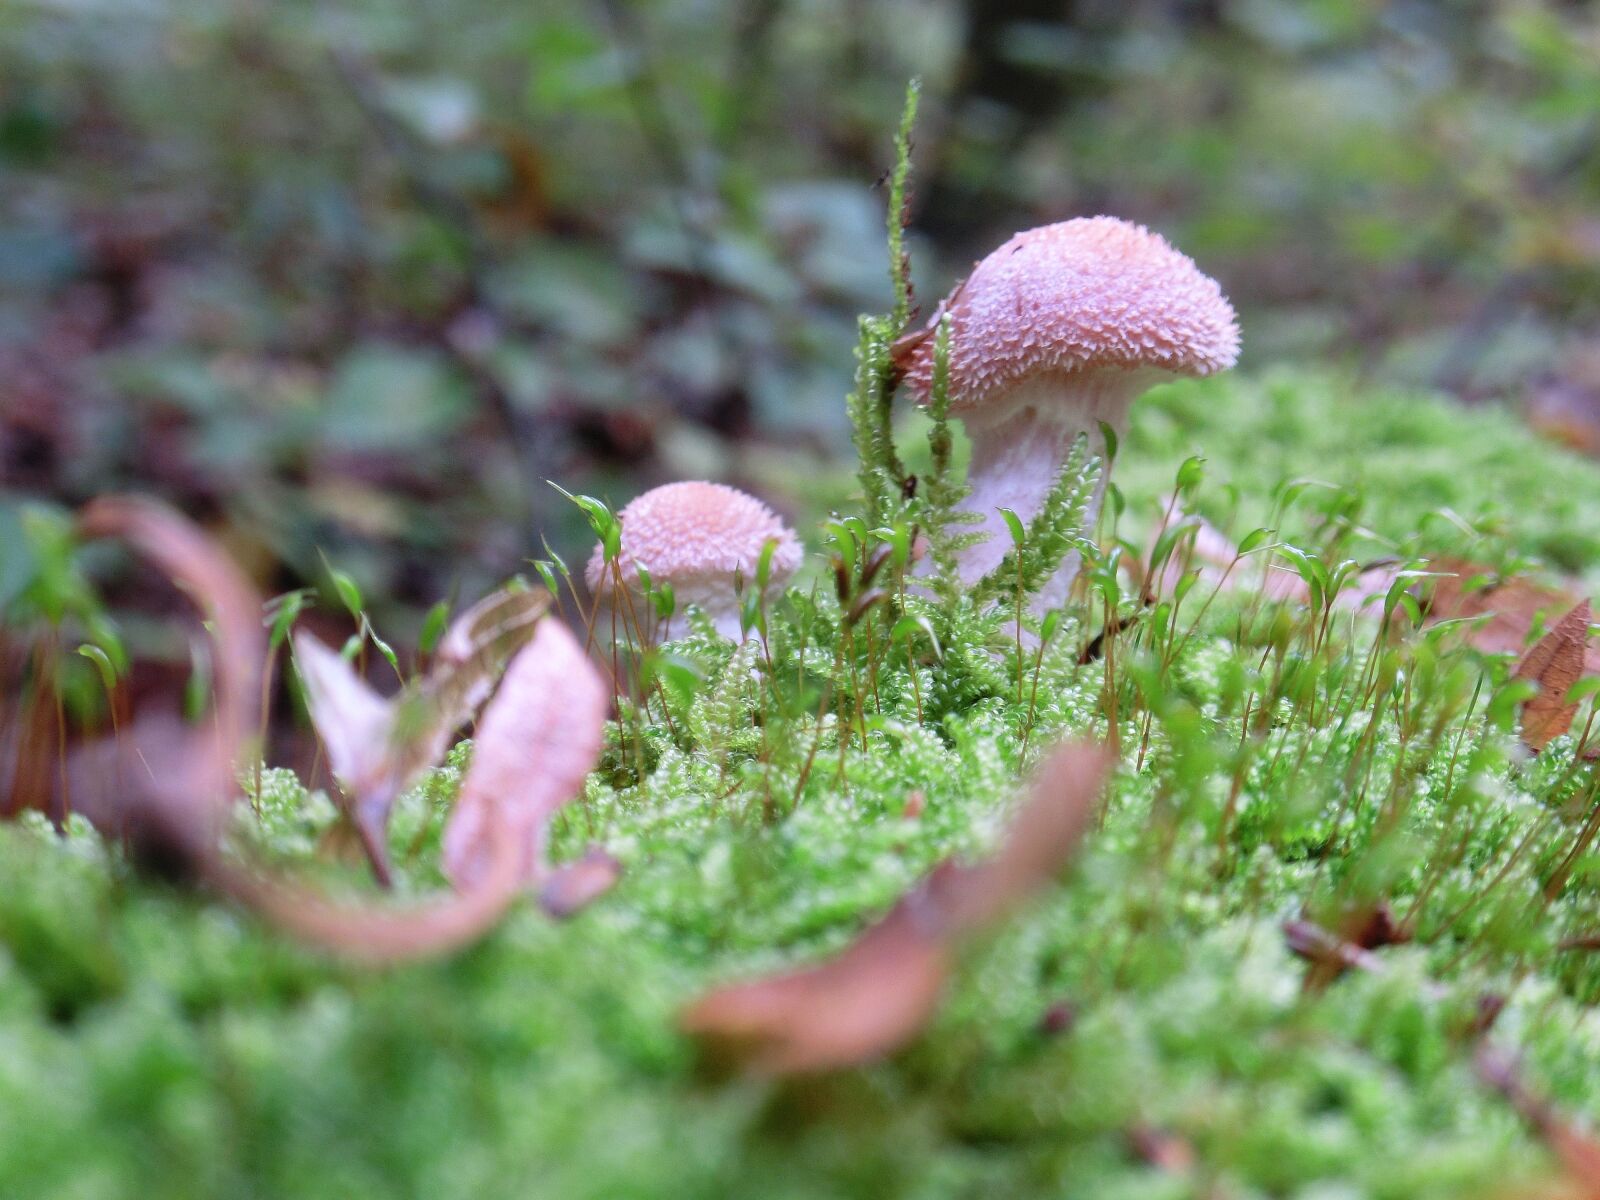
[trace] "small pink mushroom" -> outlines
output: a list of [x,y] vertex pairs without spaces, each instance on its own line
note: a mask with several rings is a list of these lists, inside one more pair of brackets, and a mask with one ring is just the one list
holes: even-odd
[[[998,509],[1010,508],[1026,523],[1038,513],[1079,433],[1089,435],[1091,449],[1104,453],[1100,421],[1122,433],[1131,401],[1153,384],[1171,376],[1205,376],[1234,365],[1240,344],[1234,311],[1216,283],[1156,233],[1119,219],[1100,216],[1066,221],[1019,233],[976,265],[971,274],[942,302],[927,328],[897,344],[896,356],[916,397],[925,404],[931,386],[937,330],[946,313],[951,321],[950,411],[962,418],[972,443],[970,508],[982,515],[986,540],[967,549],[961,562],[962,578],[971,584],[998,565],[1011,545]],[[1080,564],[1075,553],[1038,597],[1041,609],[1063,601]],[[1097,517],[1106,481],[1103,474],[1089,516]]]
[[[721,484],[693,481],[664,485],[638,496],[620,511],[621,539],[618,563],[623,584],[629,589],[639,625],[648,632],[655,619],[653,611],[647,612],[638,587],[638,567],[642,565],[656,584],[670,584],[677,607],[660,635],[667,640],[685,631],[684,610],[690,603],[703,609],[723,635],[737,641],[741,636],[736,580],[742,576],[746,588],[753,588],[760,558],[767,541],[776,541],[768,581],[769,588],[779,586],[799,567],[803,552],[795,533],[763,503],[742,491]],[[591,590],[616,604],[614,572],[598,546],[587,565],[586,577]]]

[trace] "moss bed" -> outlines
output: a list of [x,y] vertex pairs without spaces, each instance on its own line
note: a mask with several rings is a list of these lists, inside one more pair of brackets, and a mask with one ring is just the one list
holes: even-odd
[[[681,1007],[715,983],[814,960],[840,947],[942,858],[978,854],[996,837],[1025,766],[1057,735],[1105,731],[1106,661],[1077,661],[1104,614],[1082,602],[1070,609],[1042,659],[1037,706],[1017,705],[980,648],[945,646],[944,661],[922,664],[916,696],[939,716],[918,722],[906,671],[884,680],[878,721],[804,779],[784,764],[781,811],[763,820],[767,773],[748,698],[725,686],[729,648],[692,637],[681,652],[705,679],[679,735],[618,725],[610,755],[556,832],[560,856],[598,840],[626,865],[619,887],[564,924],[522,904],[481,944],[445,961],[382,971],[346,966],[298,948],[227,904],[143,878],[84,829],[62,839],[29,821],[0,831],[0,1195],[22,1197],[457,1197],[792,1196],[1393,1197],[1495,1195],[1558,1170],[1550,1150],[1473,1068],[1474,1021],[1488,995],[1506,1001],[1489,1037],[1521,1056],[1529,1084],[1575,1115],[1600,1105],[1600,968],[1560,939],[1600,931],[1600,858],[1580,854],[1558,899],[1543,891],[1594,805],[1594,766],[1576,761],[1571,734],[1531,759],[1517,744],[1514,706],[1495,703],[1509,665],[1463,648],[1460,631],[1405,628],[1374,657],[1376,618],[1335,617],[1317,644],[1291,605],[1265,614],[1248,586],[1202,607],[1204,587],[1181,610],[1166,659],[1146,617],[1118,639],[1122,763],[1101,824],[1057,887],[966,953],[933,1026],[906,1051],[864,1069],[782,1082],[710,1078],[675,1024]],[[1124,535],[1142,547],[1187,456],[1206,458],[1193,503],[1237,538],[1258,525],[1326,560],[1457,553],[1513,573],[1600,577],[1600,488],[1594,467],[1534,439],[1512,416],[1415,395],[1369,393],[1341,378],[1280,372],[1164,387],[1141,401],[1116,465]],[[1381,901],[1414,920],[1416,938],[1310,992],[1282,923]],[[335,809],[284,772],[270,772],[245,837],[288,864],[309,864]],[[403,802],[392,836],[404,888],[436,886],[436,836],[470,745]],[[1274,660],[1296,664],[1268,722],[1247,722],[1243,699],[1269,690]],[[814,601],[804,580],[772,617]]]

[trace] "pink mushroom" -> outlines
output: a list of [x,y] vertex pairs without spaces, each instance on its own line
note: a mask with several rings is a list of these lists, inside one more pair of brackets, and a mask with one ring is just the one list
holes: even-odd
[[[1093,451],[1104,453],[1100,421],[1122,433],[1131,401],[1153,384],[1173,375],[1204,376],[1234,365],[1240,344],[1234,311],[1216,283],[1156,233],[1119,219],[1100,216],[1076,219],[1019,233],[976,265],[971,274],[942,302],[927,328],[897,344],[896,356],[916,397],[925,404],[931,384],[937,331],[946,313],[951,321],[950,412],[962,418],[972,443],[970,509],[982,515],[986,540],[967,549],[961,563],[962,578],[971,584],[996,567],[1012,545],[998,510],[1009,507],[1026,523],[1036,515],[1058,476],[1076,436],[1087,433]],[[1075,553],[1038,597],[1041,608],[1062,602],[1079,567]],[[1097,517],[1106,481],[1104,473],[1089,514]]]
[[[769,588],[782,585],[801,563],[802,549],[794,532],[762,502],[741,491],[721,484],[693,481],[664,485],[638,496],[620,511],[621,537],[618,565],[640,625],[647,632],[655,619],[639,592],[637,568],[642,565],[656,584],[670,584],[677,604],[660,636],[667,639],[683,634],[685,608],[692,603],[703,609],[723,635],[737,641],[741,636],[736,580],[741,576],[746,588],[753,588],[760,558],[767,541],[776,541],[768,581]],[[627,611],[614,595],[615,577],[599,546],[587,565],[586,577],[591,590]]]

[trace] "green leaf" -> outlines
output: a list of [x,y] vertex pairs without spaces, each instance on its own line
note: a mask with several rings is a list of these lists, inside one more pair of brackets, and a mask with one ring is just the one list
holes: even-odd
[[847,571],[851,575],[855,574],[859,544],[854,532],[845,522],[831,521],[824,525],[824,531],[837,543]]
[[336,367],[320,417],[322,439],[347,450],[368,453],[430,450],[452,435],[472,413],[473,399],[465,379],[441,356],[430,351],[367,344],[349,353]]
[[764,541],[757,563],[755,575],[756,590],[760,593],[766,593],[771,577],[771,566],[774,555],[779,545],[779,541],[775,536]]
[[208,647],[203,642],[194,642],[191,646],[191,669],[185,685],[182,708],[185,719],[192,724],[198,722],[208,707],[213,691],[212,662]]
[[1204,479],[1205,460],[1203,456],[1195,455],[1185,460],[1177,472],[1176,481],[1177,490],[1185,494],[1191,494]]
[[368,623],[366,629],[367,635],[398,677],[403,679],[398,658],[392,647],[380,637],[376,633]]
[[1045,645],[1050,642],[1059,626],[1062,616],[1061,610],[1052,608],[1045,616],[1041,625],[1040,638],[1041,644]]
[[85,643],[76,647],[76,653],[92,662],[99,672],[103,686],[108,693],[114,691],[117,683],[118,672],[110,657],[100,646],[90,643]]
[[1246,535],[1238,544],[1237,553],[1239,557],[1243,557],[1267,545],[1273,534],[1272,530],[1265,528],[1256,528]]
[[608,561],[615,561],[620,553],[621,524],[606,504],[597,498],[586,495],[575,495],[553,481],[546,481],[557,491],[572,502],[584,512],[593,531],[603,547],[604,558]]
[[352,617],[359,621],[362,617],[364,609],[363,596],[359,587],[351,576],[335,567],[324,559],[325,566],[338,598]]
[[429,656],[433,654],[448,626],[452,606],[448,600],[441,600],[433,605],[424,616],[418,639],[418,650],[420,655]]
[[1104,454],[1108,471],[1116,459],[1119,442],[1116,430],[1110,423],[1101,419],[1098,423],[1104,443]]
[[1024,545],[1026,538],[1025,528],[1019,516],[1011,508],[999,508],[999,513],[1005,522],[1011,535],[1014,545],[1020,549]]
[[559,583],[552,564],[549,560],[536,560],[532,564],[543,582],[547,590],[553,595],[559,594]]
[[660,620],[665,621],[670,619],[676,610],[675,592],[671,584],[663,583],[649,593],[651,601]]
[[926,615],[905,615],[898,620],[891,631],[891,642],[897,644],[906,641],[919,632],[928,639],[936,661],[942,662],[944,657],[941,645],[933,624]]
[[684,656],[653,649],[643,657],[642,672],[647,683],[660,682],[682,707],[687,707],[704,685],[705,678],[699,666],[694,660]]
[[317,594],[315,589],[305,588],[281,594],[267,603],[265,619],[269,632],[269,649],[275,650],[281,646],[300,615]]

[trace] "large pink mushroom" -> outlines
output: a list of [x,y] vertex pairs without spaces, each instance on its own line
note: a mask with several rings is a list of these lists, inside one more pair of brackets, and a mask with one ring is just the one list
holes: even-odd
[[[1076,437],[1087,433],[1092,450],[1105,452],[1100,421],[1122,433],[1132,400],[1164,377],[1208,375],[1234,365],[1240,343],[1234,311],[1218,285],[1158,234],[1120,219],[1099,216],[1069,220],[1019,233],[976,265],[970,275],[943,301],[927,327],[896,345],[896,356],[917,399],[926,403],[933,375],[937,329],[946,314],[950,320],[950,412],[962,418],[972,444],[970,509],[982,515],[985,540],[965,550],[960,567],[964,582],[973,583],[998,565],[1012,544],[998,509],[1011,508],[1025,523],[1035,516],[1055,482]],[[1079,565],[1074,554],[1038,597],[1041,608],[1063,600]],[[1089,513],[1096,518],[1106,482],[1104,473]]]
[[[671,585],[677,605],[660,636],[670,639],[684,632],[684,611],[690,603],[703,609],[723,635],[737,641],[741,636],[737,584],[741,577],[746,587],[753,587],[761,554],[768,541],[775,541],[767,586],[780,586],[799,567],[803,552],[795,533],[761,501],[735,488],[708,482],[691,481],[664,485],[638,496],[620,511],[621,539],[618,560],[622,582],[631,593],[636,621],[648,631],[655,614],[646,611],[638,591],[638,566],[643,566],[655,583]],[[592,591],[616,604],[614,572],[598,546],[587,565],[586,578]]]

